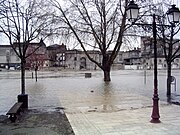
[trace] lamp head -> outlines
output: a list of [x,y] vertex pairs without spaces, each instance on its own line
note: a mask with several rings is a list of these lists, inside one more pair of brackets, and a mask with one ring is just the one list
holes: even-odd
[[133,20],[137,19],[139,12],[139,8],[137,4],[135,4],[133,0],[131,1],[130,1],[129,5],[128,5],[126,10],[127,16],[129,20]]
[[171,24],[174,24],[179,22],[180,17],[180,13],[179,8],[176,7],[176,5],[172,5],[172,6],[167,12],[168,19]]

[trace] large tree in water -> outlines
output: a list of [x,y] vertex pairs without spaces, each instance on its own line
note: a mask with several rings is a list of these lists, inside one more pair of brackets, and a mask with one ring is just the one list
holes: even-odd
[[[51,4],[56,8],[56,15],[61,23],[61,30],[63,27],[63,34],[71,35],[71,37],[75,38],[78,42],[89,59],[97,65],[104,73],[104,81],[111,81],[110,75],[111,67],[115,58],[117,56],[124,39],[124,34],[128,26],[126,23],[126,12],[125,10],[128,4],[128,0],[66,0],[63,4],[56,0],[50,0]],[[101,63],[89,55],[87,51],[90,47],[101,52],[102,58]],[[107,52],[112,49],[111,53]]]

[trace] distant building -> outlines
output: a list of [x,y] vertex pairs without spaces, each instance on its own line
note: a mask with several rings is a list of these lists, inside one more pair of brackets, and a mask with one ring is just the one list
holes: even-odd
[[[28,47],[26,52],[26,56],[30,55],[26,59],[26,69],[34,69],[36,65],[39,69],[45,66],[48,66],[47,59],[48,59],[46,50],[46,46],[42,40],[41,42],[37,43],[30,43]],[[17,55],[13,49],[11,45],[0,45],[0,66],[1,68],[12,69],[20,69],[20,65],[21,61],[19,57]],[[16,46],[17,52],[19,52],[19,48],[15,42],[13,45]]]
[[[67,50],[65,54],[65,57],[66,61],[65,61],[67,69],[68,68],[78,70],[95,70],[100,68],[96,65],[96,64],[89,60],[84,51],[73,49],[75,50]],[[132,61],[131,65],[138,65],[139,63],[139,53],[138,55],[139,50],[133,50],[126,52],[122,52],[120,51],[117,56],[113,63],[112,67],[110,68],[115,69],[124,69],[125,62],[124,64],[125,58],[124,59],[125,53],[127,53],[129,54],[127,58],[126,56],[126,59],[130,59],[130,61]],[[86,52],[90,55],[91,59],[92,58],[99,63],[102,64],[102,55],[100,51],[94,50],[90,50]],[[113,53],[111,52],[113,51],[108,51],[109,54]]]
[[[30,69],[34,69],[37,65],[39,69],[40,69],[44,67],[62,67],[77,70],[95,70],[100,68],[88,58],[84,51],[80,50],[72,49],[74,50],[67,50],[66,45],[63,44],[61,45],[56,44],[46,47],[45,43],[41,40],[41,42],[37,43],[30,43],[30,44],[27,50],[27,55],[31,55],[26,59],[26,68]],[[142,37],[141,40],[141,48],[134,48],[133,50],[125,51],[119,51],[116,58],[115,59],[111,68],[114,69],[153,69],[154,67],[154,52],[153,39],[150,37]],[[13,68],[15,69],[20,67],[20,59],[13,50],[10,45],[0,45],[0,67],[10,69],[8,68]],[[158,69],[165,69],[167,68],[167,64],[165,60],[164,53],[162,46],[161,46],[159,40],[157,43],[157,59]],[[96,50],[88,50],[87,52],[90,56],[92,58],[99,63],[102,64],[102,55],[100,51]],[[177,57],[172,63],[172,69],[180,69],[180,57]],[[179,41],[174,47],[173,50],[174,52],[180,45]],[[107,51],[110,55],[113,51]],[[180,50],[177,54],[178,55],[180,54]],[[18,47],[17,50],[18,52]]]
[[51,67],[56,66],[60,66],[58,67],[62,66],[65,66],[64,62],[65,60],[65,54],[66,50],[67,50],[65,45],[63,43],[62,45],[54,44],[55,45],[51,45],[47,47],[47,53],[49,62],[49,66]]
[[[87,70],[85,69],[92,70],[96,70],[98,68],[96,64],[90,61],[86,55],[83,51],[74,49],[75,50],[67,50],[65,54],[65,57],[66,61],[65,61],[67,68],[78,70]],[[101,62],[100,52],[98,51],[88,51],[88,54],[95,60],[99,62]]]
[[10,45],[0,45],[0,68],[5,68],[7,69],[12,68],[14,69],[19,67],[20,65],[20,60],[19,58],[14,51]]
[[29,54],[29,56],[26,60],[26,68],[29,69],[35,69],[37,67],[39,69],[44,68],[42,67],[47,67],[49,66],[48,61],[48,57],[45,43],[42,40],[38,43],[30,43],[28,47],[27,52],[26,51],[27,57]]
[[[142,63],[143,67],[149,69],[153,69],[154,67],[154,52],[153,39],[150,37],[142,37],[141,40],[141,49]],[[157,42],[157,65],[158,69],[165,69],[167,68],[167,64],[165,58],[163,47],[160,45],[160,41],[158,39]],[[180,69],[180,57],[179,57],[175,59],[172,63],[172,69]],[[178,41],[175,46],[174,44],[173,53],[180,45],[180,44]],[[180,49],[179,52],[175,55],[179,55],[180,53]]]
[[141,64],[141,52],[140,48],[133,48],[135,49],[131,50],[124,52],[123,52],[122,56],[123,54],[123,60],[124,68],[127,69],[139,69]]
[[[117,56],[113,62],[113,63],[111,67],[112,70],[117,70],[124,69],[124,65],[123,60],[124,62],[123,54],[124,52],[123,51],[119,51],[117,55]],[[109,56],[112,52],[111,49],[110,51],[108,51]],[[101,60],[102,62],[102,57]]]

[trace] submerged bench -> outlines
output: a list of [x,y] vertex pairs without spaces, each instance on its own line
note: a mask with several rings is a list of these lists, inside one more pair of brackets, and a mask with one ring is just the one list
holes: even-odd
[[22,110],[22,108],[21,108],[23,103],[21,102],[16,102],[10,109],[7,113],[6,115],[10,115],[9,119],[13,122],[15,122],[17,118],[17,114],[18,116]]

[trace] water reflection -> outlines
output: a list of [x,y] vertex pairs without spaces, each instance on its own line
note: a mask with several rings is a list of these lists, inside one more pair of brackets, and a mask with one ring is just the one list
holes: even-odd
[[[147,71],[146,84],[144,84],[144,71],[121,71],[112,71],[111,78],[112,76],[112,82],[103,82],[103,75],[100,71],[92,72],[92,78],[84,79],[84,73],[82,76],[80,72],[65,72],[66,77],[58,77],[63,74],[62,72],[54,73],[48,72],[40,74],[44,77],[39,78],[38,83],[33,79],[26,79],[26,92],[29,96],[29,107],[37,107],[52,106],[56,107],[61,105],[66,108],[81,108],[85,110],[90,109],[93,111],[113,111],[117,109],[127,109],[132,107],[136,107],[136,108],[144,106],[151,102],[153,91],[153,76],[152,71]],[[15,72],[11,73],[0,73],[0,112],[8,110],[17,99],[17,96],[20,92],[20,79],[12,79],[20,76]],[[167,101],[166,94],[166,73],[159,70],[158,83],[158,89],[159,95],[161,100]],[[149,99],[146,103],[142,102],[138,96],[143,96]],[[180,71],[175,71],[177,72],[173,72],[178,80],[180,79]],[[180,96],[180,88],[177,82],[177,88],[176,95],[179,94]],[[59,76],[56,78],[52,78],[48,76]],[[178,101],[180,101],[180,97],[178,97]],[[13,78],[9,78],[10,75]],[[175,96],[175,97],[177,101],[177,96]]]
[[60,106],[59,100],[55,90],[59,87],[54,86],[51,82],[51,80],[50,79],[48,84],[47,80],[48,82],[48,79],[40,79],[42,80],[38,80],[38,82],[35,82],[35,80],[28,80],[26,87],[26,93],[28,93],[29,99],[29,106],[33,108],[36,107],[46,108],[47,107],[55,107]]
[[113,110],[114,108],[113,101],[114,99],[112,93],[113,95],[113,91],[111,90],[113,90],[113,86],[111,82],[105,82],[103,86],[103,89],[101,90],[104,90],[102,94],[103,100],[102,99],[103,110],[105,111],[109,110]]
[[43,93],[45,90],[44,86],[40,83],[39,82],[37,83],[38,82],[35,82],[28,84],[26,90],[27,88],[27,93],[28,93],[33,96],[39,95],[43,94]]
[[[93,112],[93,110],[96,111],[105,112],[109,111],[108,112],[117,110],[116,104],[117,106],[119,98],[120,97],[117,93],[117,89],[115,84],[114,86],[114,83],[110,82],[104,82],[102,81],[98,83],[92,87],[93,91],[93,93],[89,96],[92,96],[88,98],[91,98],[91,103],[84,103],[87,105],[89,104],[91,106],[89,107]],[[96,81],[97,83],[97,80]]]

